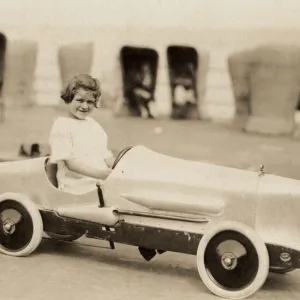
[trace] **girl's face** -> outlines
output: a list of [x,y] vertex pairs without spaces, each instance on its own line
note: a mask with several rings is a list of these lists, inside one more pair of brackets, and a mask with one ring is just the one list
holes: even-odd
[[71,116],[77,119],[83,120],[92,113],[92,112],[96,105],[96,101],[92,93],[89,91],[80,88],[75,95],[71,103],[68,104],[69,108],[69,112]]

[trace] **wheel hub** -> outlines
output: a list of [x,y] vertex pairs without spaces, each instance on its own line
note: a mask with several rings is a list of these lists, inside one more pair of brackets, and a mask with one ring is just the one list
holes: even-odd
[[13,234],[15,230],[15,223],[11,220],[5,220],[3,224],[3,229],[4,233],[9,234]]
[[248,237],[241,233],[231,230],[224,230],[214,235],[205,247],[204,262],[207,274],[210,278],[209,279],[217,286],[227,291],[241,291],[252,284],[260,270],[259,269],[259,257],[256,248]]
[[221,258],[221,262],[223,267],[227,270],[233,270],[237,265],[237,257],[232,253],[225,253]]

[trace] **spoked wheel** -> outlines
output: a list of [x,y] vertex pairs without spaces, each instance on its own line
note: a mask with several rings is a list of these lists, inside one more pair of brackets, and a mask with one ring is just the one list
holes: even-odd
[[273,273],[280,274],[285,274],[291,272],[295,270],[295,268],[284,268],[270,267],[270,270],[269,271]]
[[198,270],[201,278],[208,289],[215,294],[221,297],[229,299],[243,299],[248,297],[257,291],[264,283],[268,275],[269,269],[269,260],[267,248],[255,232],[249,227],[236,222],[224,222],[216,225],[204,235],[199,244],[197,254],[197,260]]
[[42,238],[43,228],[43,224],[41,216],[35,204],[26,197],[14,197],[14,199],[0,199],[0,252],[12,256],[26,256],[33,252],[40,244]]
[[51,238],[57,240],[63,241],[67,241],[69,242],[74,241],[80,238],[83,234],[80,233],[76,234],[61,234],[49,232],[44,232]]

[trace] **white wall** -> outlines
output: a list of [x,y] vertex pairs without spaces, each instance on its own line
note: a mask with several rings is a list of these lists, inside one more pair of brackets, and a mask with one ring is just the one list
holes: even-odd
[[[103,81],[106,88],[113,89],[117,54],[123,44],[132,44],[156,48],[163,56],[165,47],[170,43],[187,44],[210,52],[210,66],[207,78],[207,92],[203,104],[203,110],[205,115],[214,119],[231,118],[234,113],[234,101],[227,69],[227,57],[229,53],[269,41],[298,44],[300,40],[300,34],[294,29],[300,29],[300,1],[295,0],[172,0],[53,0],[0,0],[0,30],[6,34],[9,40],[18,39],[31,39],[39,41],[39,51],[36,75],[35,88],[37,95],[36,99],[39,104],[56,104],[59,100],[60,81],[57,60],[57,48],[62,44],[75,41],[94,41],[95,53],[92,73]],[[262,30],[258,28],[268,28],[271,30]]]

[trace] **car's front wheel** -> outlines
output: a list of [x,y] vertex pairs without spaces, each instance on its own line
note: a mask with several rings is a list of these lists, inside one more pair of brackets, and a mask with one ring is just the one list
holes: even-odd
[[197,254],[197,263],[200,276],[203,282],[211,292],[223,298],[232,299],[243,299],[248,297],[257,291],[264,283],[268,275],[269,269],[269,261],[268,252],[264,242],[259,237],[251,228],[243,224],[235,222],[221,222],[205,232],[199,243]]

